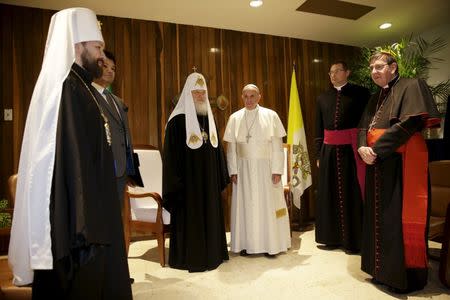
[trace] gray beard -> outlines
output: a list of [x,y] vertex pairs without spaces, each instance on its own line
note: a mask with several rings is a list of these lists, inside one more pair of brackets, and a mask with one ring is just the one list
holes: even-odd
[[201,103],[194,101],[196,112],[198,115],[202,115],[203,116],[208,115],[208,103],[206,101],[202,103]]

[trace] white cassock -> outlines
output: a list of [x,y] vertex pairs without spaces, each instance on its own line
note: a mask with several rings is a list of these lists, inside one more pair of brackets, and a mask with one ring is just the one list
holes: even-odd
[[289,221],[282,183],[281,181],[276,185],[272,183],[272,174],[283,174],[284,166],[284,153],[282,145],[282,138],[287,134],[276,112],[258,105],[254,110],[242,109],[232,114],[228,121],[223,140],[229,143],[227,153],[228,170],[230,175],[237,174],[237,184],[233,184],[231,212],[231,251],[237,253],[244,249],[249,253],[263,253],[276,254],[287,250],[291,245]]

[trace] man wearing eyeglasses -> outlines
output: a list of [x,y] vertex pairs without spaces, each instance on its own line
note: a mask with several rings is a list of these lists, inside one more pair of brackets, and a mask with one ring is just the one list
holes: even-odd
[[[356,253],[360,251],[362,228],[362,188],[364,172],[364,164],[357,154],[356,144],[357,138],[357,126],[370,95],[367,89],[347,82],[350,72],[345,61],[337,61],[331,65],[329,74],[332,87],[317,98],[316,129],[316,149],[317,165],[319,169],[319,183],[315,224],[316,242],[322,244],[319,248],[328,250],[341,247],[348,253]],[[357,169],[359,172],[359,184]]]
[[377,52],[369,59],[372,80],[382,89],[371,97],[359,124],[358,152],[367,165],[362,250],[362,270],[371,275],[373,283],[386,285],[392,291],[398,293],[407,293],[421,289],[427,284],[427,231],[428,209],[428,179],[427,175],[428,157],[426,144],[420,132],[425,128],[439,126],[440,121],[438,112],[430,90],[424,80],[400,78],[398,65],[394,56],[388,52]]

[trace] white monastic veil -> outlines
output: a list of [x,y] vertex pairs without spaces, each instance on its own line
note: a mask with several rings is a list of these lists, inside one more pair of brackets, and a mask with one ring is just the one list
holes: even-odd
[[194,90],[206,90],[206,99],[208,111],[209,136],[209,140],[212,146],[216,148],[218,145],[218,141],[216,128],[212,112],[209,101],[207,88],[205,79],[202,74],[194,72],[189,75],[187,79],[178,102],[170,116],[168,122],[174,117],[179,114],[185,114],[186,132],[186,145],[192,149],[197,149],[201,147],[203,143],[200,127],[198,120],[194,102],[191,92]]
[[104,41],[94,12],[85,8],[70,8],[58,12],[52,16],[46,43],[42,68],[33,92],[27,117],[22,145],[19,165],[15,204],[8,257],[10,266],[13,272],[13,284],[18,285],[25,285],[33,282],[33,269],[53,269],[53,261],[51,245],[49,207],[55,155],[57,123],[63,83],[70,71],[71,67],[75,60],[75,43],[87,41]]

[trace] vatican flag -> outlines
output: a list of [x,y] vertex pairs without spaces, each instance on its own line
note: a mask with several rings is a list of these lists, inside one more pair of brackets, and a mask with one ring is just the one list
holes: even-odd
[[299,97],[296,81],[295,69],[293,69],[291,81],[288,125],[287,144],[289,144],[291,148],[291,156],[290,187],[293,197],[293,202],[296,207],[300,208],[300,199],[305,189],[306,189],[312,184],[312,180],[310,162],[308,154],[306,137]]

